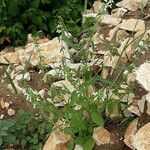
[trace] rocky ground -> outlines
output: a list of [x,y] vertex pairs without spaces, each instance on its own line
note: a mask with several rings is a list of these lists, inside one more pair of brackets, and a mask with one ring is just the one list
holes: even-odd
[[[150,150],[150,98],[150,63],[148,62],[150,59],[150,46],[148,43],[148,47],[144,47],[145,42],[150,43],[150,4],[148,0],[124,0],[117,3],[117,8],[112,10],[110,14],[106,14],[99,16],[99,12],[103,6],[103,2],[97,1],[94,3],[92,8],[82,15],[85,19],[92,16],[101,19],[102,26],[98,28],[92,37],[94,48],[90,54],[88,65],[94,75],[98,73],[105,79],[108,79],[112,75],[117,76],[113,72],[118,65],[122,66],[125,64],[130,64],[135,66],[135,71],[127,75],[130,84],[134,85],[134,89],[133,93],[130,93],[130,101],[131,105],[128,109],[128,112],[131,116],[136,115],[135,119],[126,127],[123,129],[119,128],[115,122],[108,121],[104,128],[100,127],[94,128],[93,133],[93,138],[96,144],[94,150],[127,150],[131,149],[144,150]],[[59,75],[57,71],[64,56],[71,59],[77,53],[67,45],[64,41],[60,41],[58,37],[51,40],[46,38],[37,40],[38,46],[33,39],[29,36],[27,44],[23,47],[18,47],[14,48],[12,47],[6,48],[0,52],[0,109],[0,119],[15,118],[18,110],[20,109],[29,110],[31,106],[30,102],[26,101],[26,97],[22,94],[24,90],[22,86],[22,81],[23,77],[36,92],[43,98],[48,100],[50,97],[48,93],[49,86],[62,86],[62,83],[72,91],[74,91],[74,87],[63,77]],[[44,144],[43,150],[66,150],[66,145],[71,138],[69,136],[56,130],[50,136]],[[111,52],[104,41],[106,40],[109,43],[115,43],[118,39],[123,37],[124,40],[122,41],[117,49],[117,53],[121,54],[121,58]],[[16,87],[19,94],[15,93],[12,88],[10,82],[6,76],[3,67],[6,67],[8,72]],[[71,61],[67,61],[67,65],[72,69],[77,71],[82,64]],[[42,65],[46,66],[47,72],[46,74],[41,74],[42,66],[38,67],[40,62],[42,57]],[[134,55],[137,52],[142,56],[135,62]],[[63,102],[56,101],[53,106],[64,106]],[[52,78],[53,83],[45,81],[45,79],[48,75]],[[113,118],[119,114],[114,110],[110,115]],[[81,145],[76,145],[74,150],[82,150]],[[105,66],[99,73],[99,66],[101,63]],[[139,45],[147,50],[143,52],[140,51]],[[96,87],[92,87],[90,92],[95,92]],[[63,44],[64,50],[60,52]],[[119,90],[127,90],[126,88],[118,89]],[[127,42],[131,43],[126,47]],[[141,37],[140,44],[139,41],[140,36]],[[28,65],[26,69],[26,64]]]

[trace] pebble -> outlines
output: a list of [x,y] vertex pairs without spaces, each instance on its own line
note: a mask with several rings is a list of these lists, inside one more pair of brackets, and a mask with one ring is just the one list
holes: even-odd
[[8,109],[7,113],[10,117],[11,116],[15,115],[15,110],[14,110],[10,108],[11,109]]

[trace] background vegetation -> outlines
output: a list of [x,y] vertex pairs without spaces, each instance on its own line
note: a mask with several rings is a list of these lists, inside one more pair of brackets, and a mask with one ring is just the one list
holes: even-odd
[[[81,20],[81,12],[83,11],[84,7],[84,1],[78,0],[25,0],[1,0],[0,3],[0,37],[2,37],[0,40],[2,45],[3,41],[11,42],[13,46],[21,45],[25,44],[27,38],[27,34],[30,33],[36,34],[41,33],[45,35],[53,36],[56,35],[56,32],[58,24],[58,17],[60,16],[63,18],[64,22],[69,30],[74,34],[79,33],[81,29],[80,30]],[[88,0],[88,6],[90,6],[94,0]]]

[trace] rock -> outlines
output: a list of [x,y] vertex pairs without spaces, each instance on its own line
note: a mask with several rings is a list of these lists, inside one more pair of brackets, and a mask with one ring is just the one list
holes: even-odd
[[149,102],[150,102],[150,91],[146,96],[146,101]]
[[8,72],[11,72],[10,75],[12,79],[15,79],[17,75],[21,74],[22,70],[23,71],[25,66],[23,65],[19,66],[17,66],[12,70],[8,70]]
[[8,109],[7,113],[10,117],[11,116],[15,115],[15,110],[14,110],[10,108],[11,109]]
[[124,30],[118,30],[116,35],[116,39],[125,38],[126,38],[130,35]]
[[3,98],[0,98],[0,105],[2,109],[5,109],[5,103]]
[[[17,53],[13,52],[9,53],[11,52],[6,53],[8,52],[5,53],[0,55],[0,63],[5,64],[10,64],[8,63],[13,64],[19,64],[20,63],[19,56]],[[8,60],[8,61],[7,62],[7,60]]]
[[35,42],[39,44],[44,43],[49,41],[49,39],[47,38],[34,37],[32,34],[33,33],[31,33],[27,35],[27,44],[34,43]]
[[116,34],[118,30],[118,26],[114,27],[113,29],[111,29],[109,33],[109,37],[105,38],[109,41],[112,41],[115,37]]
[[118,48],[118,52],[121,56],[123,59],[123,57],[127,57],[128,61],[129,60],[131,59],[131,55],[135,52],[135,49],[133,47],[133,38],[126,38],[125,40],[121,42],[121,46]]
[[107,52],[108,51],[100,50],[96,52],[93,52],[93,55],[105,55]]
[[49,77],[53,77],[58,79],[62,78],[61,75],[61,70],[58,68],[54,69],[53,69],[47,72],[44,76],[45,83],[46,82],[46,78]]
[[96,45],[102,43],[103,43],[104,37],[102,36],[104,35],[97,32],[93,35],[92,39],[95,46]]
[[95,1],[93,5],[94,13],[95,13],[99,14],[101,10],[102,11],[104,8],[104,3],[103,3],[100,1]]
[[[68,89],[71,93],[76,90],[74,86],[75,85],[73,85],[67,80],[63,80],[55,82],[51,85],[52,89],[54,87],[60,87],[65,90]],[[53,101],[58,104],[58,102],[65,105],[65,103],[67,103],[70,97],[70,94],[66,93],[61,96],[58,95],[57,97],[56,95]],[[95,89],[92,85],[88,87],[88,91],[89,95],[92,95],[95,91]],[[83,80],[80,80],[80,84],[83,83]],[[76,86],[78,86],[77,84]],[[63,101],[64,99],[64,103]]]
[[42,63],[46,65],[52,66],[54,64],[61,63],[61,58],[65,56],[65,57],[69,58],[69,55],[67,49],[66,49],[67,47],[61,51],[62,47],[65,44],[61,41],[59,41],[59,40],[57,37],[53,39],[48,41],[45,41],[42,43],[39,42],[38,46],[33,43],[28,43],[24,48],[22,47],[15,48],[15,52],[9,53],[6,52],[6,53],[0,55],[0,63],[8,64],[8,63],[4,58],[4,57],[10,61],[10,63],[19,64],[24,64],[27,62],[29,62],[34,66],[38,65],[38,63]]
[[128,85],[124,84],[122,84],[119,86],[123,89],[127,89],[128,87]]
[[136,119],[132,121],[127,128],[124,136],[124,143],[129,147],[132,149],[134,148],[132,142],[133,137],[137,130],[138,119]]
[[130,73],[126,76],[129,76],[127,78],[127,82],[128,84],[132,82],[132,83],[136,80],[136,76],[135,73]]
[[143,96],[141,100],[138,101],[138,107],[140,112],[143,113],[144,111],[145,102],[147,101],[147,114],[150,115],[150,107],[149,96],[149,92],[148,94]]
[[63,86],[67,87],[70,92],[73,92],[75,89],[73,85],[67,80],[63,80],[55,82],[50,86],[54,87],[52,86],[59,87],[65,87]]
[[[117,63],[121,65],[122,64],[126,63],[127,62],[127,58],[125,56],[124,58],[122,57],[119,61],[119,56],[111,56],[113,55],[109,52],[107,52],[106,54],[105,52],[103,63],[104,67],[112,67],[114,69],[116,67]],[[112,74],[112,71],[114,70],[112,70],[110,74]]]
[[93,138],[95,142],[98,146],[104,144],[108,144],[110,141],[110,134],[107,130],[102,127],[97,127],[93,129]]
[[32,34],[28,34],[27,37],[27,43],[31,43],[34,42]]
[[63,133],[61,132],[57,129],[58,130],[54,130],[49,137],[45,143],[42,150],[67,150],[67,145],[70,140],[71,140],[71,136]]
[[[82,63],[67,63],[67,66],[71,69],[76,70],[74,71],[78,71],[79,68],[84,66],[83,65]],[[88,68],[89,67],[93,67],[93,65],[100,65],[102,62],[103,61],[98,59],[95,59],[91,60],[91,62],[87,63]]]
[[140,19],[125,19],[121,21],[123,22],[121,24],[120,22],[119,28],[125,30],[135,32],[141,31],[142,29],[142,31],[145,30],[145,21]]
[[148,0],[124,0],[122,1],[117,3],[116,6],[126,8],[131,11],[136,11],[141,8],[146,6],[148,2]]
[[135,149],[140,150],[150,150],[150,123],[147,123],[147,124],[140,128],[137,133],[133,136],[133,145]]
[[113,15],[102,15],[101,18],[101,22],[104,24],[106,24],[115,26],[119,24],[122,20],[121,18],[117,18],[112,16]]
[[[86,13],[83,14],[84,20],[86,20],[86,18],[90,18],[91,17],[95,18],[97,15],[96,13],[91,13],[85,14]],[[84,22],[85,22],[85,21],[84,21]]]
[[[52,101],[56,107],[67,105],[65,104],[68,103],[69,97],[70,99],[70,94],[66,93],[62,94],[63,93],[59,93],[63,95],[60,96],[58,92],[58,95],[54,97]],[[51,88],[58,87],[59,87],[63,90],[65,90],[65,86],[71,93],[75,90],[75,87],[67,80],[62,80],[60,81],[54,82],[51,86]]]
[[113,63],[113,57],[111,57],[111,53],[107,51],[108,52],[104,54],[104,56],[103,63],[104,67],[112,67],[113,65],[112,61]]
[[23,79],[29,81],[30,81],[31,77],[30,78],[30,73],[28,72],[27,71],[24,75]]
[[41,90],[38,92],[42,99],[43,98],[44,100],[45,91],[43,88],[42,90]]
[[78,145],[75,145],[75,146],[74,150],[83,150],[82,146]]
[[143,96],[142,96],[141,100],[138,100],[138,108],[141,113],[145,112],[144,111],[144,108],[146,100],[146,95],[145,95]]
[[24,74],[20,74],[16,75],[15,80],[19,81],[24,80],[30,81],[30,74],[31,73],[27,72],[23,75]]
[[10,104],[11,103],[5,102],[5,104],[4,104],[6,109],[9,108]]
[[150,102],[149,101],[150,97],[148,96],[150,95],[148,92],[148,94],[143,96],[141,99],[142,100],[134,100],[129,102],[129,105],[132,101],[132,105],[128,108],[129,111],[139,116],[141,116],[141,113],[145,112],[144,111],[145,102],[147,101],[147,114],[150,115]]
[[139,68],[140,69],[137,69],[135,73],[136,73],[136,80],[148,91],[150,91],[150,63],[146,63],[142,64]]
[[150,117],[150,102],[148,102],[147,105],[148,109],[147,107],[147,113]]
[[102,75],[103,79],[107,79],[107,77],[108,77],[110,73],[110,69],[106,68],[103,68],[102,71]]
[[147,32],[143,30],[144,31],[140,30],[142,31],[138,31],[136,34],[135,32],[134,39],[137,39],[139,43],[139,40],[142,40],[147,41],[149,38],[148,32]]
[[[134,100],[133,99],[132,104],[128,109],[130,112],[139,116],[141,115],[138,104],[139,102],[139,100]],[[131,103],[131,102],[130,101],[130,103]]]
[[77,53],[78,52],[74,49],[72,48],[68,50],[70,56],[72,59],[74,55],[75,56]]
[[119,18],[123,17],[123,16],[128,10],[124,8],[115,8],[117,9],[113,9],[111,13],[113,17],[115,17]]
[[3,119],[4,118],[4,114],[1,114],[0,117],[0,119]]

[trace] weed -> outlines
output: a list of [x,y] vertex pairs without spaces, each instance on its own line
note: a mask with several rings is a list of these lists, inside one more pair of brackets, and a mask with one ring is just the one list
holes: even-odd
[[16,138],[13,133],[12,127],[15,125],[15,121],[13,120],[0,120],[0,147],[3,148],[4,146],[4,148],[9,145],[14,144],[15,144],[16,140]]
[[19,141],[18,143],[23,149],[25,148],[31,150],[37,150],[41,149],[42,145],[42,143],[48,134],[51,132],[52,126],[51,122],[48,122],[37,113],[36,115],[36,111],[28,111],[26,112],[22,110],[19,110],[18,115],[17,121],[14,127],[14,131],[13,134],[17,137],[15,138]]

